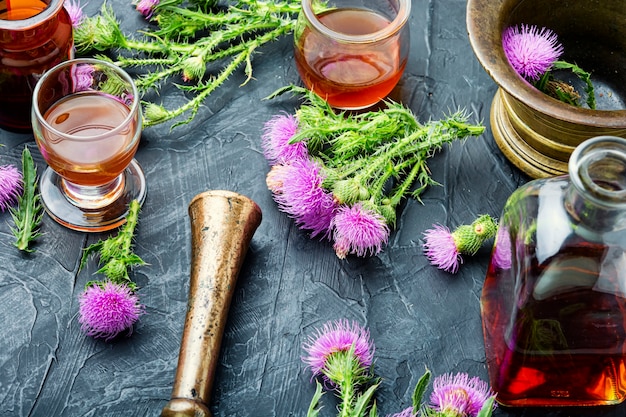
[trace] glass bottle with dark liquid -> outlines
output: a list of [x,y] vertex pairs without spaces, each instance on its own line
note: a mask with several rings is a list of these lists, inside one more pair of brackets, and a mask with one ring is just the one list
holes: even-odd
[[31,131],[30,113],[34,86],[43,72],[61,62],[74,57],[71,19],[63,6],[63,0],[0,0],[0,127],[11,131]]
[[578,406],[618,404],[626,398],[626,139],[604,136],[587,140],[577,147],[569,160],[569,175],[531,181],[512,194],[503,211],[481,299],[486,355],[491,384],[501,404],[509,406]]

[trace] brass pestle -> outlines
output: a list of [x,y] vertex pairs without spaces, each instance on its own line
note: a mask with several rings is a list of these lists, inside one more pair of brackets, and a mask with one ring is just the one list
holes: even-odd
[[191,225],[191,263],[188,305],[174,383],[170,401],[166,404],[161,413],[161,417],[213,417],[208,407],[216,367],[218,362],[222,337],[227,319],[229,307],[239,272],[252,237],[261,221],[262,213],[257,204],[249,198],[231,191],[213,190],[197,194],[190,203],[188,208]]

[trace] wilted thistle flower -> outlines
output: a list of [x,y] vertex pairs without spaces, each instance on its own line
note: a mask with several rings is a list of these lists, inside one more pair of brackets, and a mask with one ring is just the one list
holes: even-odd
[[0,211],[4,212],[8,208],[17,201],[17,199],[22,192],[23,180],[21,172],[13,165],[0,166]]
[[279,209],[293,217],[297,225],[303,229],[310,230],[312,238],[319,235],[328,236],[330,232],[331,222],[336,209],[336,205],[331,194],[322,188],[324,177],[321,167],[313,161],[306,158],[295,160],[289,164],[284,165],[280,173],[281,182],[280,193],[274,193],[273,196],[278,205]]
[[456,375],[448,374],[437,376],[433,382],[433,391],[430,398],[432,408],[439,412],[442,417],[476,417],[482,408],[486,401],[494,395],[488,384],[477,377],[469,378],[468,374],[464,373],[457,373]]
[[529,80],[534,82],[539,80],[544,73],[549,70],[552,66],[559,58],[563,51],[563,47],[558,41],[557,35],[549,29],[545,28],[539,29],[535,26],[524,25],[508,27],[504,31],[502,37],[503,48],[508,60],[517,73]]
[[488,215],[481,215],[470,225],[462,225],[456,228],[454,232],[450,232],[450,229],[441,225],[434,225],[434,227],[424,232],[424,246],[425,254],[431,263],[441,269],[451,273],[458,272],[459,267],[463,260],[461,254],[474,255],[479,250],[485,240],[489,239],[495,236],[497,229],[497,224],[495,220]]
[[70,18],[72,25],[74,28],[78,27],[82,23],[85,18],[83,12],[83,8],[78,1],[71,0],[64,3],[64,6]]
[[355,254],[358,256],[365,256],[368,254],[377,255],[382,249],[383,245],[387,243],[390,231],[383,217],[373,210],[366,208],[360,201],[352,206],[340,206],[332,222],[334,243],[334,247],[336,254],[340,259],[344,259],[348,254]]
[[[355,322],[349,323],[346,319],[333,322],[327,322],[322,329],[318,329],[314,335],[309,337],[307,341],[303,346],[308,356],[302,358],[311,370],[314,376],[322,375],[334,383],[338,383],[342,372],[351,371],[356,376],[364,376],[372,365],[375,348],[369,336],[369,331]],[[340,366],[335,366],[342,369],[334,369],[335,365],[343,361],[334,362],[334,357],[351,354],[355,368],[348,370]]]
[[90,285],[79,298],[79,309],[81,328],[88,336],[110,340],[124,330],[132,331],[132,326],[144,312],[144,306],[140,304],[137,296],[125,284],[117,284],[110,281]]
[[290,169],[289,165],[279,165],[273,165],[270,170],[266,176],[266,184],[268,188],[272,193],[277,195],[282,193],[283,183],[285,175],[289,175]]
[[299,159],[308,158],[308,153],[306,143],[302,141],[291,144],[289,142],[296,133],[298,128],[298,121],[295,115],[281,114],[274,116],[264,124],[262,139],[262,145],[265,158],[271,165],[288,163],[294,160]]

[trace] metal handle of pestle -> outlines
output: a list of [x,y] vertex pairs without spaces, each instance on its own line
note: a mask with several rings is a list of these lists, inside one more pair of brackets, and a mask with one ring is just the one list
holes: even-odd
[[252,237],[261,221],[262,213],[257,204],[249,198],[230,191],[212,190],[196,195],[189,205],[189,213],[191,225],[191,263],[189,299],[174,384],[170,400],[162,410],[161,417],[213,417],[208,408],[215,370],[219,357],[221,342],[231,300],[239,272]]

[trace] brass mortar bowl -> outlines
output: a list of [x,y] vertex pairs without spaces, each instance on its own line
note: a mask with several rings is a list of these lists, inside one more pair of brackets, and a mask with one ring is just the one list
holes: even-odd
[[[567,173],[567,163],[574,148],[588,138],[604,135],[626,137],[626,0],[468,0],[466,22],[470,42],[475,54],[482,66],[499,87],[492,102],[490,116],[492,132],[498,147],[513,164],[533,178],[541,178]],[[589,72],[595,89],[597,105],[595,110],[566,104],[538,90],[519,75],[509,63],[502,47],[501,34],[507,27],[520,24],[535,25],[540,28],[545,27],[555,32],[565,51],[560,59],[577,65]]]

